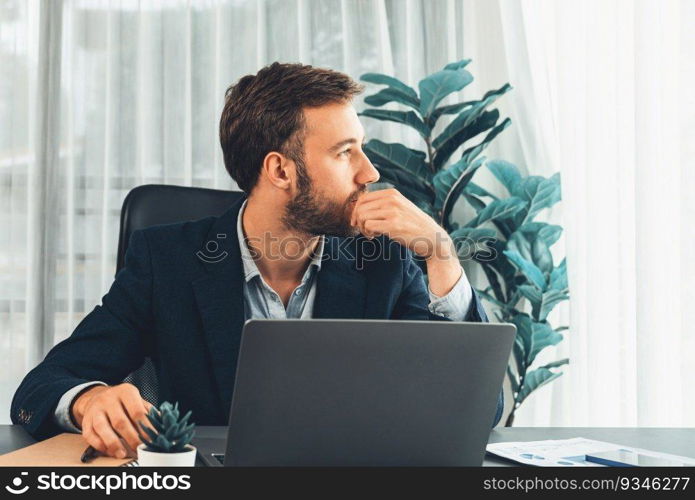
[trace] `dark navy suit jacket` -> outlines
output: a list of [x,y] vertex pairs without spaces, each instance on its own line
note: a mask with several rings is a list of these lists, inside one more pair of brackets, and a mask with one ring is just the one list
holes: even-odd
[[[150,227],[132,234],[123,268],[98,306],[84,318],[69,338],[56,345],[41,363],[27,374],[12,399],[11,418],[39,440],[63,431],[54,421],[53,414],[60,398],[69,389],[84,382],[97,380],[116,385],[142,364],[145,357],[151,357],[158,375],[160,400],[178,401],[183,413],[191,409],[197,425],[227,425],[232,395],[239,347],[244,318],[242,265],[236,230],[241,200],[220,217],[209,217],[197,221]],[[317,290],[313,316],[317,318],[347,318],[445,320],[428,312],[429,296],[422,273],[409,251],[384,237],[375,239],[326,237],[324,260],[317,278]],[[482,306],[475,294],[466,321],[488,321]],[[501,393],[493,426],[501,417],[503,402]],[[214,254],[210,254],[211,240],[219,245]]]

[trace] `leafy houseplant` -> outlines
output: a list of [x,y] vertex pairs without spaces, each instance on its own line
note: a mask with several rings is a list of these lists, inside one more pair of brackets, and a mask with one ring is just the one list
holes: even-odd
[[[490,285],[478,293],[495,306],[497,320],[514,323],[518,328],[514,348],[515,368],[509,367],[507,372],[514,394],[514,405],[506,424],[511,427],[516,410],[532,391],[558,377],[561,373],[551,370],[569,362],[562,360],[531,370],[531,366],[541,350],[562,340],[561,329],[553,329],[547,320],[548,313],[559,302],[568,299],[565,261],[555,268],[549,248],[560,236],[562,228],[532,220],[540,211],[550,207],[560,199],[560,175],[546,179],[539,176],[522,177],[517,168],[506,162],[490,162],[486,165],[511,194],[508,198],[498,198],[472,182],[473,176],[487,161],[482,152],[511,122],[509,117],[499,122],[499,111],[488,107],[512,88],[509,84],[488,92],[479,100],[440,105],[444,98],[461,90],[474,79],[465,68],[471,60],[465,59],[448,65],[418,82],[419,92],[392,76],[373,73],[362,75],[362,81],[386,86],[376,93],[365,98],[364,102],[373,107],[360,112],[362,116],[399,123],[415,129],[424,142],[424,151],[412,149],[401,144],[370,140],[363,148],[380,173],[382,180],[390,183],[445,228],[459,248],[473,242],[472,258],[481,265]],[[476,216],[464,224],[451,219],[453,207],[463,197],[476,211]],[[453,115],[451,120],[435,137],[434,128],[445,115]],[[405,110],[377,109],[390,102],[410,109]],[[531,315],[523,311],[523,298],[531,304]],[[463,146],[462,156],[450,163],[452,156]],[[484,133],[483,139],[471,146],[468,142]]]
[[153,428],[147,427],[140,422],[139,424],[146,436],[142,436],[143,443],[138,448],[138,461],[140,466],[154,465],[161,466],[194,465],[196,452],[196,448],[189,444],[195,433],[195,423],[187,423],[192,411],[187,412],[183,417],[179,418],[178,402],[173,405],[168,402],[164,402],[158,407],[151,407],[146,417]]
[[[496,307],[495,314],[498,321],[514,323],[518,330],[513,349],[515,368],[508,367],[507,373],[514,396],[514,404],[505,425],[512,426],[517,409],[533,391],[559,377],[561,372],[552,370],[568,363],[568,359],[559,360],[531,369],[538,354],[547,347],[556,345],[564,338],[560,332],[569,327],[553,328],[547,318],[552,309],[561,302],[569,299],[566,260],[555,266],[550,247],[560,238],[562,227],[532,220],[536,215],[560,201],[560,177],[558,173],[548,178],[537,176],[522,177],[518,169],[511,163],[499,160],[487,162],[487,166],[509,193],[508,198],[498,198],[470,181],[462,194],[478,213],[465,227],[473,229],[485,224],[493,226],[485,250],[473,252],[473,258],[482,267],[490,286],[476,292]],[[524,299],[531,306],[530,314],[522,311]]]

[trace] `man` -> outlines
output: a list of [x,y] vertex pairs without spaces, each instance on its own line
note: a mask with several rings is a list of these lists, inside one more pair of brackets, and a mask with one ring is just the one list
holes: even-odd
[[[119,383],[149,356],[157,369],[161,400],[178,401],[183,411],[191,410],[197,425],[227,424],[242,326],[247,318],[358,318],[484,321],[488,320],[459,263],[452,241],[439,225],[394,189],[367,192],[366,187],[380,176],[363,152],[364,132],[351,101],[363,89],[345,74],[304,65],[275,63],[229,87],[220,124],[220,138],[227,170],[247,196],[221,216],[191,222],[153,227],[132,233],[125,264],[101,303],[77,327],[70,337],[53,348],[42,362],[26,376],[12,400],[12,419],[40,439],[65,430],[81,432],[91,445],[110,456],[123,457],[140,443],[137,422],[142,421],[149,406],[133,385]],[[425,261],[429,280],[429,290],[412,254]],[[502,394],[493,426],[502,414]]]

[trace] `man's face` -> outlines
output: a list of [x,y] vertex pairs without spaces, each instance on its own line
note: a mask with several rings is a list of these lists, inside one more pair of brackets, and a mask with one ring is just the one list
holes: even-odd
[[295,194],[286,207],[283,222],[289,228],[312,235],[353,236],[359,231],[350,225],[351,214],[358,196],[365,191],[367,184],[377,181],[380,176],[362,150],[364,131],[352,104],[336,104],[304,109],[306,128],[304,139],[304,153],[302,161],[297,162],[297,178]]

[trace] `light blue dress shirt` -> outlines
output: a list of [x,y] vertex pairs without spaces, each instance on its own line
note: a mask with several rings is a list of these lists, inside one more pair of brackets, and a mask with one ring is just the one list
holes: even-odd
[[[293,291],[286,307],[277,293],[264,280],[251,254],[245,239],[242,222],[243,215],[246,205],[245,200],[237,218],[237,232],[244,273],[244,284],[243,288],[245,313],[245,319],[257,318],[288,319],[309,319],[313,316],[314,301],[316,294],[317,275],[321,268],[324,245],[324,240],[322,236],[312,259],[304,274],[300,283]],[[460,278],[449,293],[441,297],[434,294],[428,288],[430,300],[428,307],[432,313],[454,321],[461,321],[465,318],[472,299],[472,289],[462,268]],[[71,432],[81,432],[72,421],[69,411],[73,400],[83,389],[95,385],[108,385],[100,381],[90,381],[72,388],[62,396],[56,408],[54,416],[57,423],[65,430]]]

